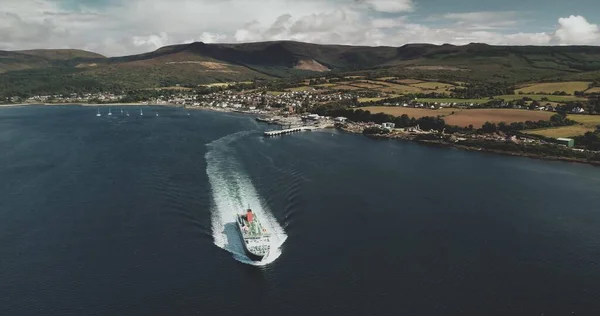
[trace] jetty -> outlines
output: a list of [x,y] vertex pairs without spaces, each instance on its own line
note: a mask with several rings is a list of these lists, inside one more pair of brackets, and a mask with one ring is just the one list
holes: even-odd
[[278,130],[266,131],[265,130],[264,135],[268,137],[294,133],[299,132],[308,131],[312,131],[317,129],[317,127],[313,126],[301,126],[303,127],[299,127],[284,129]]

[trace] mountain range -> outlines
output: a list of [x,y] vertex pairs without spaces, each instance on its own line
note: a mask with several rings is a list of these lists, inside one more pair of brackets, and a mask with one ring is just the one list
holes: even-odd
[[592,46],[497,46],[475,43],[462,46],[423,44],[409,44],[398,47],[382,46],[378,47],[335,45],[323,45],[289,41],[277,41],[236,44],[208,44],[200,42],[163,47],[153,52],[128,56],[108,58],[96,53],[79,50],[56,50],[0,51],[0,94],[23,93],[21,94],[147,88],[179,84],[190,85],[224,82],[317,76],[325,74],[359,74],[379,76],[395,76],[426,79],[430,78],[466,81],[506,82],[513,83],[539,80],[600,79],[600,47]]

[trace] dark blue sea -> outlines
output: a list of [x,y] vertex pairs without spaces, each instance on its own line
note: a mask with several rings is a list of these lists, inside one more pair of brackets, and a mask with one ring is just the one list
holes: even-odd
[[[112,117],[104,106],[99,118],[95,107],[63,106],[0,107],[0,316],[43,316],[310,315],[600,315],[600,167],[511,157],[424,146],[410,142],[380,141],[329,130],[263,139],[262,131],[272,128],[243,115],[147,106],[142,117],[137,107],[112,108]],[[264,262],[254,263],[245,257],[232,225],[236,212],[251,206],[274,234],[274,251]]]

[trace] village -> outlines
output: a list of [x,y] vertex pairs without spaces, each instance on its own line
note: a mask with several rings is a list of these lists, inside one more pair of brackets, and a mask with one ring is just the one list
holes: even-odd
[[[394,123],[352,122],[344,117],[328,117],[310,113],[312,109],[317,106],[333,102],[339,102],[354,107],[360,104],[356,101],[363,96],[360,92],[311,90],[278,92],[261,90],[253,91],[237,91],[230,89],[221,89],[213,92],[200,94],[193,90],[171,90],[159,91],[158,96],[130,104],[175,106],[193,109],[204,109],[251,114],[262,122],[279,125],[279,129],[289,129],[309,126],[311,129],[336,128],[353,133],[363,133],[373,137],[393,139],[404,139],[408,140],[427,139],[455,144],[470,140],[494,142],[509,142],[519,144],[548,145],[563,145],[577,151],[583,150],[574,148],[573,139],[559,138],[553,143],[533,137],[509,135],[501,133],[447,133],[437,130],[422,130],[419,125],[401,128],[396,128]],[[10,102],[30,104],[121,104],[128,100],[128,94],[105,93],[93,93],[62,95],[49,95],[35,96],[24,99],[16,97],[10,98]],[[443,114],[438,109],[450,107],[473,107],[472,103],[461,103],[436,102],[426,103],[413,100],[406,102],[383,102],[385,106],[420,109],[424,111],[431,111],[432,118]],[[543,107],[527,108],[533,111],[554,111],[553,107]],[[379,129],[384,133],[369,133],[364,131]],[[573,113],[581,113],[581,108],[574,108]],[[500,108],[508,105],[499,103]],[[522,108],[519,104],[515,108]]]

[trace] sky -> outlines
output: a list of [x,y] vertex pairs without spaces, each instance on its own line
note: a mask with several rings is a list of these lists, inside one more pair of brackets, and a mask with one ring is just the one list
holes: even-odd
[[596,0],[407,0],[0,0],[0,50],[17,50],[43,48],[71,48],[88,50],[109,56],[120,56],[152,51],[163,46],[200,41],[207,43],[228,43],[279,40],[292,40],[316,43],[380,46],[401,46],[408,43],[456,44],[461,45],[473,42],[503,45],[600,45],[600,6]]

